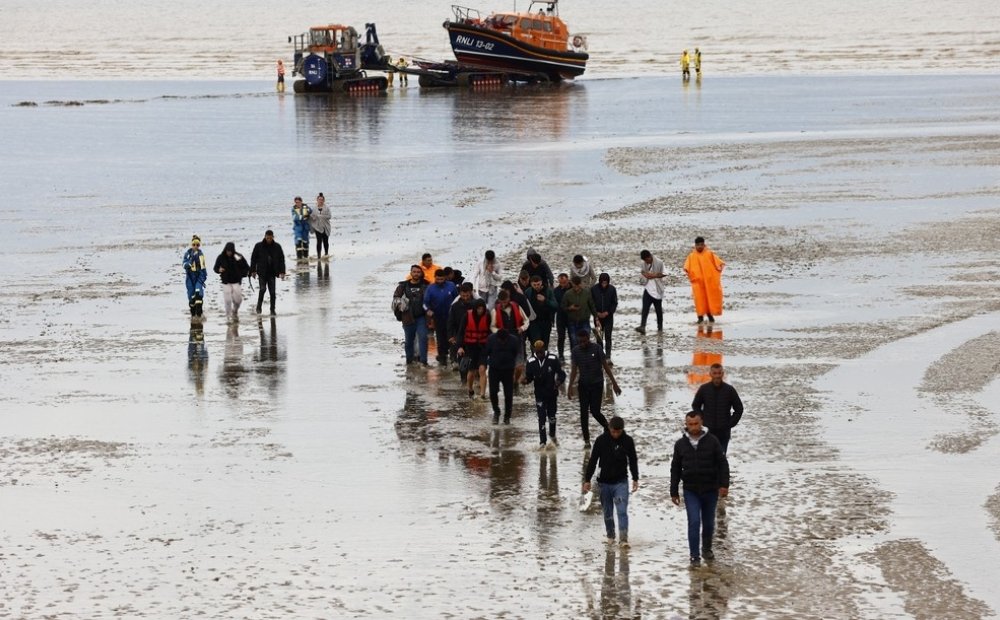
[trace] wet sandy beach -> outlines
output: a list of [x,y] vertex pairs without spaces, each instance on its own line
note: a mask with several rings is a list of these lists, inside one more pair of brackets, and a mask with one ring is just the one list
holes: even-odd
[[[878,81],[730,80],[683,90],[671,80],[599,81],[556,92],[511,96],[506,114],[477,96],[394,94],[390,101],[339,102],[243,97],[160,100],[161,91],[121,94],[145,103],[2,109],[7,131],[34,131],[40,154],[4,160],[12,206],[2,212],[17,270],[1,301],[0,563],[5,591],[0,617],[831,618],[981,618],[1000,610],[1000,476],[996,475],[997,439],[1000,195],[998,80],[931,77]],[[638,445],[642,486],[630,503],[630,552],[605,548],[599,508],[576,510],[583,461],[574,402],[560,400],[560,450],[538,454],[533,403],[520,394],[512,427],[492,428],[487,403],[468,399],[453,372],[403,369],[400,330],[387,308],[393,285],[424,250],[466,272],[487,247],[517,265],[531,245],[559,272],[581,252],[619,288],[614,358],[623,396],[607,398],[606,412],[623,416]],[[332,261],[298,268],[279,286],[278,317],[258,320],[245,311],[238,327],[224,324],[216,279],[210,278],[206,324],[193,331],[186,320],[179,259],[191,232],[202,234],[210,261],[230,238],[246,253],[267,226],[291,252],[286,202],[318,191],[336,197]],[[718,525],[717,561],[694,571],[687,566],[684,513],[668,500],[669,453],[695,389],[718,358],[748,407],[729,449],[734,481]],[[698,233],[725,261],[726,310],[711,334],[697,327],[680,264]],[[664,332],[638,336],[638,252],[647,247],[670,267]],[[44,169],[33,161],[57,153],[62,167]],[[93,147],[124,143],[121,154]]]

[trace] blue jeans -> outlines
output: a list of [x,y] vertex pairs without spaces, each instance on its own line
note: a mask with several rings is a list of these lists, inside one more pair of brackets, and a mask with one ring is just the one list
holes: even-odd
[[714,490],[700,493],[684,490],[683,494],[688,523],[688,539],[691,558],[701,558],[699,543],[703,542],[703,548],[711,548],[715,525],[716,509],[718,501],[718,490]]
[[567,321],[567,330],[569,334],[571,351],[578,344],[577,339],[577,332],[581,330],[587,330],[590,334],[590,323],[588,319],[587,321],[581,321],[583,322],[573,321]]
[[629,493],[628,478],[619,482],[611,483],[600,483],[600,498],[606,530],[608,537],[614,537],[614,513],[617,512],[619,530],[624,532],[628,531],[628,517],[627,512]]
[[419,362],[427,364],[428,340],[428,333],[426,321],[426,317],[422,316],[415,319],[414,323],[409,325],[404,324],[403,328],[405,336],[404,345],[404,350],[407,364],[417,358],[414,353],[414,342],[415,338],[419,339]]

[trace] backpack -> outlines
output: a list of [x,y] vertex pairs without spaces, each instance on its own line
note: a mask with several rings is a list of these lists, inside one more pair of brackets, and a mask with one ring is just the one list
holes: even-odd
[[396,290],[390,306],[397,321],[402,321],[404,313],[408,312],[409,306],[409,299],[400,285]]

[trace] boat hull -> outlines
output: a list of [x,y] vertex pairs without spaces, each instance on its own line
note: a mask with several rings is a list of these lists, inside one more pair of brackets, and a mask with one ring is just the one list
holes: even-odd
[[575,78],[584,72],[589,55],[581,52],[559,51],[539,47],[517,40],[506,34],[495,30],[462,23],[445,22],[444,27],[448,31],[454,55],[460,63],[534,75],[543,75],[553,81]]

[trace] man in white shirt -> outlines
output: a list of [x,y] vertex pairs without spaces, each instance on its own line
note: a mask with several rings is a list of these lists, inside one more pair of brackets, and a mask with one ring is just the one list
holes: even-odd
[[645,334],[645,328],[648,315],[651,306],[655,308],[658,331],[662,331],[663,325],[662,300],[664,293],[664,284],[662,279],[665,275],[663,262],[648,251],[644,249],[640,254],[643,262],[641,266],[641,283],[644,287],[640,326],[636,327],[636,331],[641,334]]

